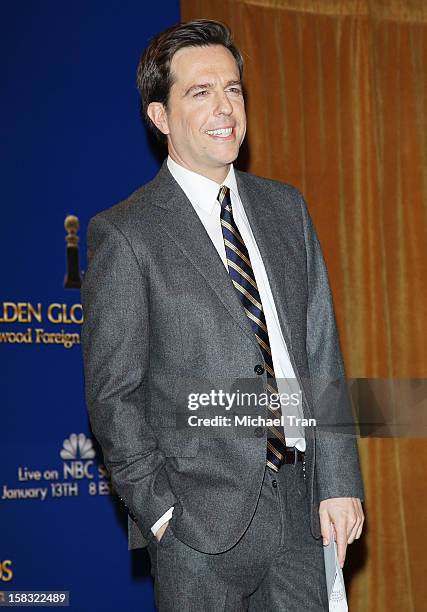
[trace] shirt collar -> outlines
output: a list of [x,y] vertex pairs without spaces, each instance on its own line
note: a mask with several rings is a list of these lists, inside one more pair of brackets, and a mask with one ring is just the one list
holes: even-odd
[[[171,173],[191,202],[193,206],[197,206],[207,213],[212,214],[216,202],[220,187],[218,183],[204,176],[185,168],[176,162],[168,155],[167,162],[168,169]],[[226,185],[234,196],[238,198],[238,192],[236,179],[233,164],[231,164],[229,172],[222,185]]]

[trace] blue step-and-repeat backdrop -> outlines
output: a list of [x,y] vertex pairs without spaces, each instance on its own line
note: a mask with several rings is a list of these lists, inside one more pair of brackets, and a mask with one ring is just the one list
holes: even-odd
[[89,218],[100,210],[109,207],[155,175],[159,165],[138,114],[135,72],[140,53],[154,34],[179,20],[179,0],[164,0],[156,4],[128,0],[124,3],[95,0],[52,1],[2,1],[0,12],[1,111],[0,332],[1,401],[0,441],[0,591],[69,590],[71,608],[78,610],[154,610],[153,591],[146,550],[127,552],[126,514],[113,497],[101,455],[91,435],[85,407],[80,336],[82,318],[79,285],[86,263],[86,230]]

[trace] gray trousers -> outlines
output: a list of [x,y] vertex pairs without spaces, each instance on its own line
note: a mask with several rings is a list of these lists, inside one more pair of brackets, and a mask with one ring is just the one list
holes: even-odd
[[308,506],[302,463],[283,465],[278,475],[266,467],[262,489],[254,516],[246,532],[234,547],[224,553],[208,554],[194,550],[178,540],[170,525],[166,530],[160,542],[151,541],[148,547],[155,584],[156,604],[160,612],[244,612],[316,612],[328,610],[328,606],[322,542],[313,538],[310,532]]

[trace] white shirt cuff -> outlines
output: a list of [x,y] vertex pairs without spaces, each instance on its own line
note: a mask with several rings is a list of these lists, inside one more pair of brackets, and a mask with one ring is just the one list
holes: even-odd
[[151,528],[152,533],[155,535],[159,528],[168,521],[172,518],[174,507],[171,507],[168,511],[161,516]]

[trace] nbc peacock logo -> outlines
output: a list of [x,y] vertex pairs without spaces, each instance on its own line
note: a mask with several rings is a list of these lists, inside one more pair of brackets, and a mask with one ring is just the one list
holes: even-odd
[[85,433],[71,433],[69,437],[63,441],[63,447],[60,452],[60,455],[63,460],[86,460],[95,458],[96,454],[91,438],[86,437]]

